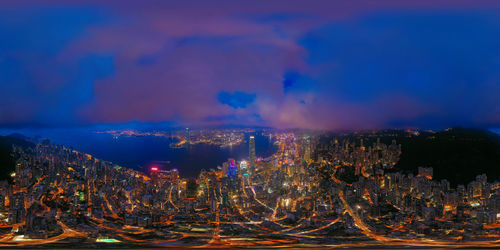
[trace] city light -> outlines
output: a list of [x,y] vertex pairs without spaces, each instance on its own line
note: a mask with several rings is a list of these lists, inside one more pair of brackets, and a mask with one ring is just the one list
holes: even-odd
[[[443,247],[459,247],[479,246],[500,247],[499,215],[492,203],[497,197],[500,185],[487,182],[486,175],[478,175],[472,183],[452,189],[446,180],[436,180],[432,167],[418,167],[416,175],[393,171],[398,161],[402,151],[395,141],[385,145],[375,137],[371,147],[361,146],[369,140],[362,134],[356,134],[360,143],[354,146],[347,140],[339,140],[334,137],[318,139],[289,132],[275,134],[273,139],[278,142],[275,153],[251,165],[251,161],[228,159],[216,168],[201,170],[196,178],[183,178],[178,168],[160,171],[160,165],[151,165],[146,173],[113,164],[58,145],[36,145],[34,150],[13,149],[18,156],[12,187],[8,183],[0,184],[0,197],[8,197],[0,214],[4,226],[9,228],[0,240],[0,246],[33,246],[46,243],[61,243],[74,239],[92,239],[101,244],[118,243],[130,246],[157,244],[177,247],[186,238],[209,239],[208,243],[193,245],[197,247],[231,247],[252,246],[257,242],[263,247],[295,247],[297,243],[302,247],[333,246],[337,247],[396,246]],[[199,141],[196,130],[190,130],[190,141]],[[254,152],[249,141],[249,155]],[[313,150],[327,146],[328,150]],[[330,231],[337,235],[330,239]],[[78,221],[76,215],[86,219]]]
[[500,13],[500,0],[379,0],[365,1],[333,0],[211,1],[111,0],[0,0],[0,213],[0,249],[150,249],[155,248],[270,249],[500,249]]

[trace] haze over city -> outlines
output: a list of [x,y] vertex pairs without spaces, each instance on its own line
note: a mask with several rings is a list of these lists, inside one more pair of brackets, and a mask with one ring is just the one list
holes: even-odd
[[346,1],[334,0],[273,0],[269,1],[175,0],[1,0],[0,5],[0,248],[90,249],[117,248],[354,248],[373,249],[500,248],[500,14],[500,0],[435,0],[431,1],[373,0]]

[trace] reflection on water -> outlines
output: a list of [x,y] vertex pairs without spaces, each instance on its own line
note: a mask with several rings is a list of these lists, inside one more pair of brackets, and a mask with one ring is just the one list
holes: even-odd
[[[171,148],[169,143],[176,142],[176,139],[149,136],[131,137],[124,136],[115,138],[111,135],[103,133],[98,133],[82,129],[39,129],[33,130],[26,129],[22,130],[4,130],[0,131],[1,136],[13,133],[19,133],[31,137],[40,136],[50,139],[52,143],[61,144],[92,155],[98,158],[109,161],[127,167],[133,168],[139,170],[143,170],[154,163],[163,163],[165,168],[178,168],[182,177],[196,177],[201,169],[206,169],[215,168],[220,165],[229,158],[234,158],[237,160],[248,158],[248,133],[245,137],[246,142],[240,145],[228,147],[222,147],[213,145],[201,144],[192,145],[188,148]],[[276,149],[269,136],[262,136],[261,133],[255,133],[256,145],[256,153],[258,157],[267,157],[274,153]]]

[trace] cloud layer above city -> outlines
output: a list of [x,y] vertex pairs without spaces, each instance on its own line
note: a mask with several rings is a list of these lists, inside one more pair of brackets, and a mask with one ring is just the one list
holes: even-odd
[[163,122],[191,126],[241,125],[286,128],[336,129],[363,129],[397,127],[442,128],[452,126],[500,127],[500,3],[496,1],[285,1],[27,1],[7,1],[0,2],[0,127],[42,126],[73,126],[135,122]]

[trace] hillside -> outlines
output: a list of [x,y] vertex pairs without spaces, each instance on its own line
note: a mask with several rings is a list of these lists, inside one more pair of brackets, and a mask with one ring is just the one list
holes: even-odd
[[10,173],[15,170],[15,159],[11,156],[12,150],[12,146],[13,144],[24,147],[31,147],[35,145],[28,141],[24,136],[17,134],[13,134],[8,136],[0,136],[0,180],[10,180]]
[[385,137],[381,139],[384,143],[390,143],[391,139],[396,139],[398,144],[402,144],[402,154],[396,168],[407,173],[411,172],[416,173],[418,166],[425,166],[434,167],[434,179],[447,179],[451,182],[452,186],[459,184],[466,184],[475,179],[476,175],[486,173],[488,177],[488,181],[500,180],[500,136],[489,131],[474,129],[456,128],[438,132],[423,132],[419,135],[410,137],[399,134],[395,137]]

